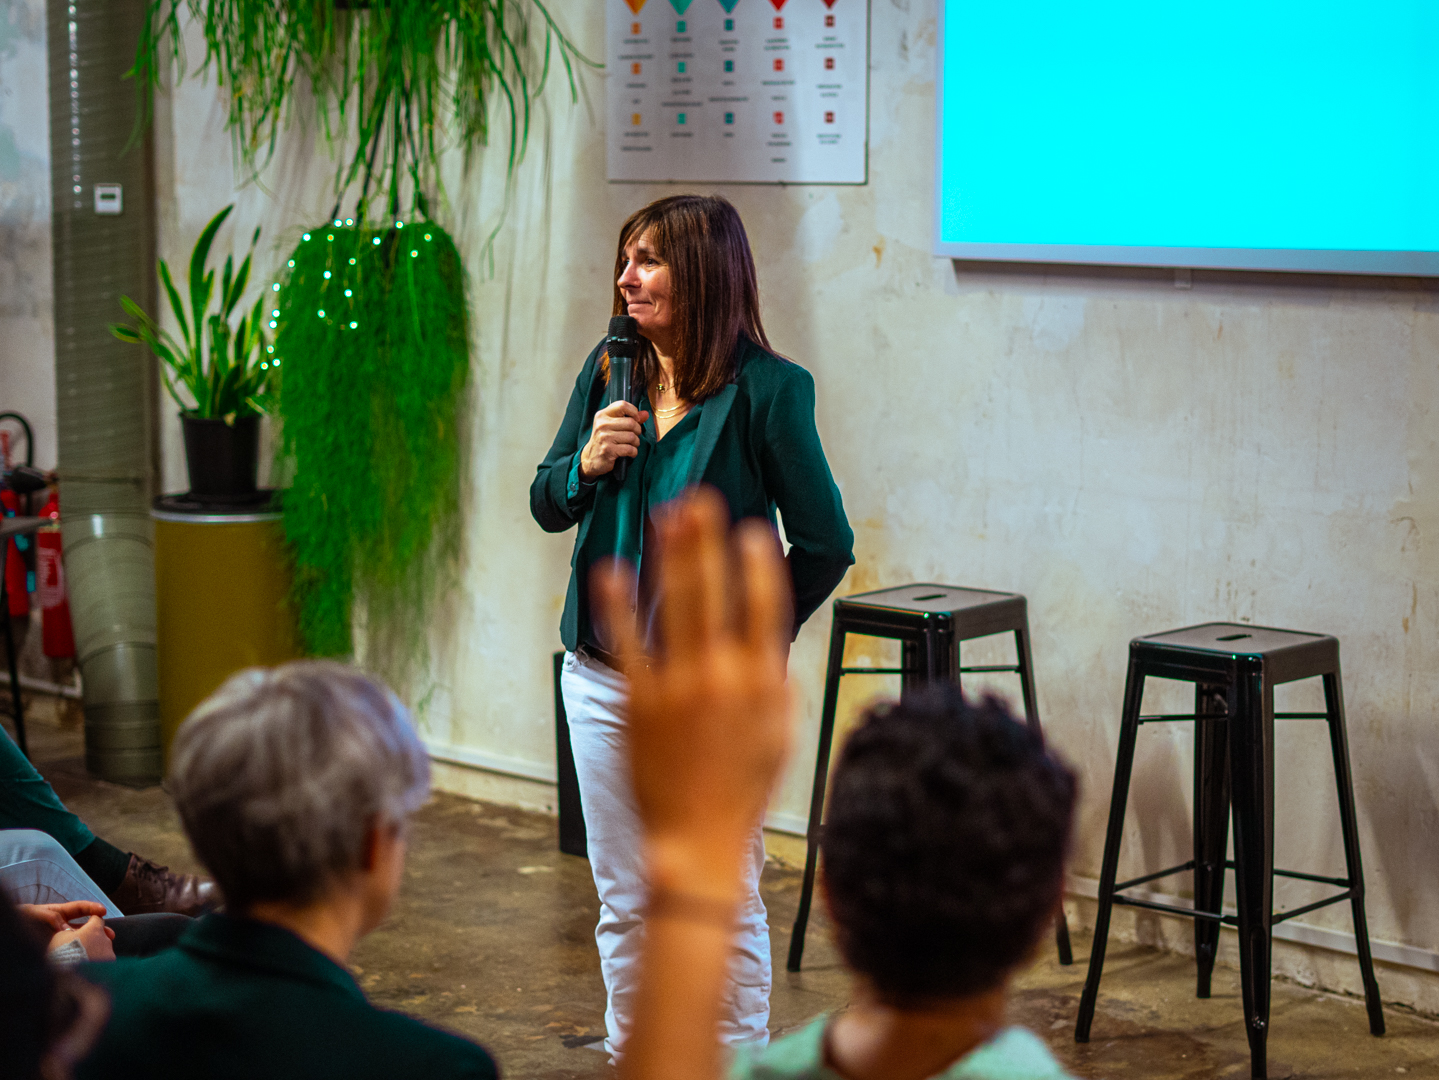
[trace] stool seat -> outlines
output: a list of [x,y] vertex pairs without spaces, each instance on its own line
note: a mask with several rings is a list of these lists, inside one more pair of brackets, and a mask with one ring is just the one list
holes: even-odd
[[[807,857],[800,899],[787,962],[788,971],[800,970],[815,877],[840,677],[847,675],[901,675],[901,696],[927,682],[940,679],[958,682],[964,673],[1010,672],[1019,675],[1028,725],[1041,732],[1033,680],[1026,598],[1022,594],[931,583],[917,583],[852,595],[834,600],[829,658],[807,837]],[[901,641],[901,667],[843,666],[845,645],[849,633]],[[1017,653],[1015,664],[961,667],[959,657],[960,642],[1001,633],[1014,633]],[[1056,927],[1056,940],[1061,964],[1073,962],[1067,928],[1062,912]]]
[[1153,669],[1147,673],[1154,677],[1187,679],[1186,674],[1164,675],[1158,669],[1168,663],[1186,672],[1223,674],[1237,669],[1235,665],[1263,663],[1269,680],[1274,685],[1316,676],[1336,669],[1340,644],[1333,636],[1227,622],[1212,622],[1138,638],[1131,643],[1132,654],[1137,651]]
[[[1238,929],[1244,1010],[1253,1078],[1266,1077],[1273,924],[1344,900],[1350,903],[1371,1031],[1376,1036],[1385,1031],[1381,1003],[1374,976],[1364,908],[1364,886],[1344,715],[1338,640],[1333,636],[1227,622],[1212,622],[1132,639],[1106,841],[1099,885],[1095,936],[1075,1031],[1076,1042],[1088,1042],[1095,1009],[1113,904],[1135,906],[1195,919],[1196,996],[1208,998],[1222,923]],[[1194,721],[1193,856],[1187,863],[1116,882],[1138,728],[1144,723]],[[1347,874],[1342,879],[1274,868],[1274,720],[1324,720],[1328,725]],[[1140,715],[1144,684],[1150,676],[1195,683],[1195,707],[1193,713]],[[1326,705],[1323,712],[1275,713],[1274,686],[1315,676],[1322,679]],[[1344,890],[1286,913],[1273,911],[1273,880],[1276,875],[1330,885]],[[1194,874],[1193,907],[1181,907],[1136,896],[1124,890],[1188,870]],[[1223,914],[1225,869],[1235,870],[1236,916]],[[1232,808],[1235,858],[1227,859]]]

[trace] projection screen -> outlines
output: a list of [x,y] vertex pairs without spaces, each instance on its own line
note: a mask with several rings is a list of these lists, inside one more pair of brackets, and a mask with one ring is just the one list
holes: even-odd
[[935,221],[935,254],[969,259],[1439,276],[1439,3],[1429,0],[1222,0],[1180,5],[1124,0],[1031,0],[1023,5],[981,0],[940,0]]

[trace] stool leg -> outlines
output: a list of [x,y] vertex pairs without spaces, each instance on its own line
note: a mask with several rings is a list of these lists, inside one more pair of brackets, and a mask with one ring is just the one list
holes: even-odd
[[1098,892],[1098,908],[1088,972],[1078,1014],[1075,1036],[1077,1042],[1088,1042],[1107,943],[1109,925],[1137,733],[1139,713],[1145,677],[1132,658],[1128,672],[1104,853]]
[[[1027,625],[1014,630],[1017,660],[1027,723],[1032,730],[1043,736],[1037,705],[1037,697],[1034,686],[1028,629]],[[1055,926],[1056,945],[1060,964],[1065,967],[1073,963],[1072,951],[1066,918],[1062,905]],[[956,672],[959,666],[956,662]]]
[[[1194,905],[1196,911],[1222,913],[1228,843],[1230,797],[1227,722],[1217,721],[1196,721],[1195,731],[1193,847],[1194,857]],[[1212,972],[1216,959],[1221,925],[1218,921],[1196,918],[1194,929],[1197,966],[1197,998],[1210,998]],[[1225,686],[1195,684],[1195,712],[1197,716],[1225,714],[1228,710]]]
[[1036,733],[1041,733],[1036,691],[1034,685],[1032,660],[1028,627],[1015,628],[1014,634],[1016,647],[1017,664],[1027,723]]
[[1270,998],[1273,892],[1273,688],[1261,671],[1241,671],[1236,688],[1235,708],[1227,725],[1229,732],[1239,940],[1244,1009],[1251,1056],[1251,1076],[1257,1080],[1266,1077],[1267,1044]]
[[901,701],[916,689],[924,684],[928,677],[928,670],[925,664],[925,654],[922,641],[905,639],[901,643]]
[[822,711],[814,781],[807,833],[807,854],[800,898],[786,968],[793,973],[800,970],[814,886],[835,717],[839,684],[842,672],[846,632],[837,614],[832,627],[824,701]]
[[1341,676],[1337,666],[1335,672],[1323,676],[1323,682],[1338,796],[1357,949],[1371,1031],[1376,1037],[1385,1033],[1385,1027],[1380,996],[1374,974],[1364,904],[1364,884],[1344,715]]

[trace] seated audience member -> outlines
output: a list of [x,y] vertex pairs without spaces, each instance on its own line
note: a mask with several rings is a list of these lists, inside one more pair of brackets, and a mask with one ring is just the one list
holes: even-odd
[[99,889],[113,915],[135,915],[166,912],[194,916],[218,904],[213,882],[191,875],[175,873],[133,853],[125,852],[95,835],[79,817],[65,807],[51,787],[10,738],[0,732],[0,845],[12,830],[35,830],[49,835]]
[[[969,705],[954,686],[937,686],[872,711],[847,743],[836,768],[824,840],[823,883],[841,951],[856,977],[852,1005],[756,1052],[741,1052],[729,1066],[732,1080],[925,1080],[1064,1080],[1066,1075],[1035,1035],[1004,1024],[1006,988],[1058,911],[1075,793],[1075,776],[996,700]],[[599,580],[595,597],[633,682],[631,762],[645,837],[650,912],[636,1022],[620,1071],[628,1080],[715,1080],[724,1070],[714,1029],[740,882],[743,839],[760,816],[788,744],[783,578],[774,540],[760,527],[742,524],[735,559],[727,551],[724,505],[704,491],[675,508],[659,526],[664,656],[640,658],[631,612],[632,583],[620,572]]]
[[822,846],[822,884],[840,952],[856,978],[849,1008],[831,1019],[822,1017],[762,1053],[738,1057],[729,1073],[732,1080],[798,1078],[996,1080],[1059,1080],[1066,1075],[1040,1040],[1026,1029],[1004,1025],[1009,979],[1031,959],[1060,907],[1063,871],[1075,796],[1074,773],[1045,750],[1041,740],[993,697],[972,705],[948,682],[913,694],[901,703],[873,708],[848,739],[834,772]]
[[188,916],[164,911],[124,916],[53,836],[34,830],[0,830],[0,891],[24,913],[53,928],[52,951],[70,941],[69,919],[87,919],[83,949],[77,951],[78,943],[70,945],[57,954],[61,960],[112,959],[116,956],[145,957],[173,944],[193,920]]
[[[60,965],[47,962],[45,942],[53,931],[38,926],[51,917],[71,914],[64,910],[50,911],[42,919],[32,910],[18,909],[0,895],[0,1074],[15,1080],[69,1080],[74,1064],[88,1051],[99,1034],[109,1011],[105,994]],[[51,944],[50,957],[53,961],[57,951]]]
[[482,1047],[370,1004],[344,966],[355,944],[386,917],[400,886],[406,847],[406,822],[429,794],[429,761],[397,698],[357,671],[332,662],[304,661],[236,674],[197,709],[176,734],[169,785],[191,845],[226,897],[227,910],[200,918],[173,949],[143,960],[84,966],[83,974],[110,991],[113,1015],[97,1047],[78,1069],[80,1078],[248,1077],[363,1080],[407,1076],[435,1078],[496,1076],[494,1063]]

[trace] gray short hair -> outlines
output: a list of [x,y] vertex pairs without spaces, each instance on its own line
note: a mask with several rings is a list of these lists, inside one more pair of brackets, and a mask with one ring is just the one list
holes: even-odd
[[174,743],[169,785],[190,842],[234,909],[265,899],[307,903],[361,863],[366,829],[374,822],[400,824],[427,799],[430,777],[429,761],[404,708],[392,692],[355,669],[330,661],[296,661],[270,669],[253,668],[237,673],[197,707],[180,728]]

